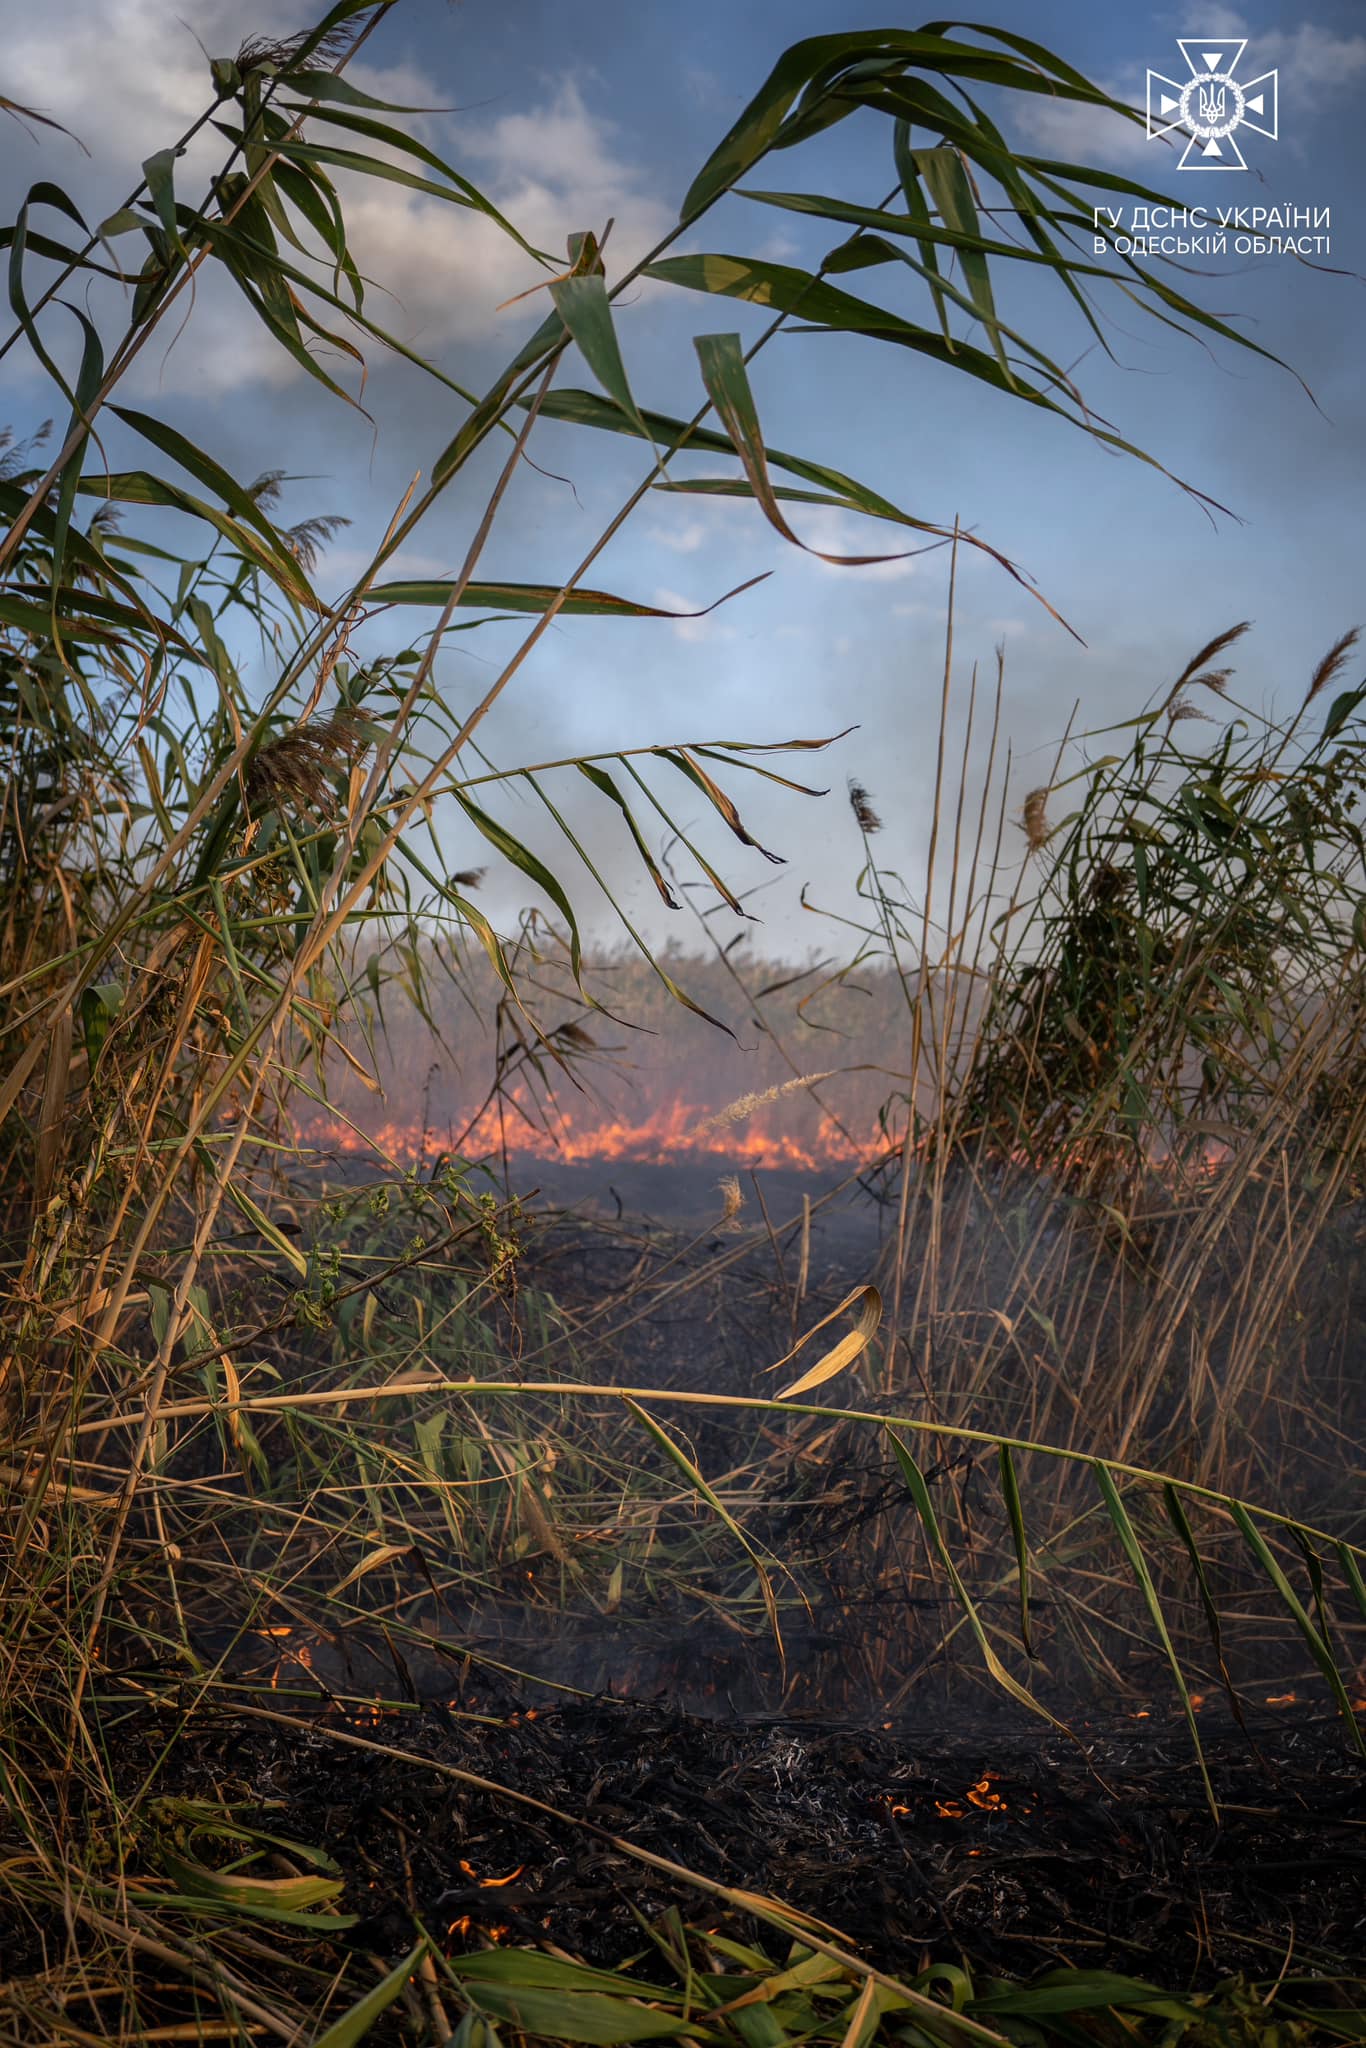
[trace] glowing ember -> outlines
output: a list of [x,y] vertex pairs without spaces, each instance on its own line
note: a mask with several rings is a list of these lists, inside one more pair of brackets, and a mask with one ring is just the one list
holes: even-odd
[[520,1865],[503,1877],[480,1878],[475,1870],[468,1861],[462,1859],[458,1862],[460,1870],[483,1888],[500,1888],[512,1882],[523,1873],[526,1865]]
[[968,1789],[967,1798],[975,1806],[982,1810],[991,1811],[1006,1810],[1008,1806],[1006,1799],[993,1788],[997,1773],[985,1772],[981,1779]]
[[446,1932],[447,1942],[457,1936],[466,1941],[472,1934],[477,1932],[483,1935],[491,1942],[496,1944],[506,1938],[512,1930],[509,1924],[494,1925],[486,1927],[478,1927],[469,1914],[465,1914],[449,1923]]

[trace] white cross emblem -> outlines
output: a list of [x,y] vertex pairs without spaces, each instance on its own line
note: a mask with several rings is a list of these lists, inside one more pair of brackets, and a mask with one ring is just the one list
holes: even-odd
[[1240,126],[1276,140],[1278,135],[1278,73],[1274,69],[1244,82],[1233,75],[1247,45],[1247,38],[1182,38],[1177,41],[1191,73],[1185,81],[1176,81],[1150,69],[1147,73],[1147,130],[1149,139],[1157,139],[1182,128],[1190,138],[1177,168],[1244,171],[1248,167],[1234,138]]

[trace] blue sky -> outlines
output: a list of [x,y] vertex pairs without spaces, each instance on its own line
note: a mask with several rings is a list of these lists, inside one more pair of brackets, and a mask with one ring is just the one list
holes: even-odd
[[[964,561],[957,622],[958,687],[1005,642],[1005,733],[1016,752],[1016,795],[1042,780],[1076,699],[1086,727],[1134,713],[1222,626],[1251,617],[1235,693],[1254,705],[1291,704],[1325,646],[1366,614],[1360,573],[1366,405],[1360,374],[1362,283],[1276,258],[1225,256],[1193,291],[1291,363],[1313,390],[1241,351],[1202,352],[1109,298],[1121,366],[1105,363],[1058,295],[1010,282],[1004,303],[1126,434],[1233,510],[1213,522],[1166,478],[933,364],[855,338],[785,336],[755,364],[754,384],[770,441],[846,468],[916,514],[967,524],[1024,566],[1083,638],[1074,642],[998,568]],[[887,824],[881,854],[915,884],[924,857],[944,631],[945,556],[839,571],[784,545],[753,508],[658,497],[612,545],[591,579],[633,598],[698,606],[763,570],[770,580],[703,623],[567,623],[544,642],[487,727],[488,750],[501,767],[596,748],[695,738],[816,736],[858,722],[819,775],[834,791],[820,803],[735,788],[761,839],[789,857],[781,872],[701,826],[737,886],[761,885],[759,950],[829,950],[834,935],[799,909],[800,890],[845,911],[860,851],[843,793],[848,776],[868,785]],[[784,46],[807,33],[922,22],[929,10],[825,0],[404,0],[369,43],[356,77],[389,97],[458,110],[422,116],[419,131],[545,247],[615,215],[611,250],[633,257],[669,226],[686,183]],[[979,0],[982,18],[1039,39],[1130,101],[1142,102],[1145,67],[1178,73],[1177,35],[1249,37],[1243,73],[1280,70],[1281,141],[1248,140],[1249,173],[1175,175],[1141,133],[1038,102],[1012,110],[1010,131],[1026,144],[1165,185],[1186,202],[1331,206],[1335,266],[1366,273],[1361,205],[1366,19],[1354,0],[1310,0],[1307,15],[1276,0],[1097,7],[1088,0]],[[458,418],[436,385],[379,364],[365,392],[376,427],[328,402],[269,352],[226,297],[209,286],[184,336],[140,373],[140,391],[242,476],[287,465],[292,517],[323,508],[352,517],[319,581],[332,589],[357,571],[415,471],[428,467]],[[91,160],[45,130],[36,144],[7,123],[0,162],[16,203],[32,179],[53,177],[95,211],[112,207],[136,180],[138,162],[199,108],[205,68],[191,29],[218,55],[252,27],[284,28],[281,9],[164,0],[55,0],[10,27],[7,92],[64,120],[92,149]],[[516,251],[456,211],[378,185],[353,195],[357,245],[369,272],[394,295],[377,314],[466,385],[486,383],[544,308],[496,306],[538,275]],[[485,557],[489,572],[559,581],[640,473],[639,451],[548,427],[531,451],[549,472],[521,480]],[[621,338],[637,397],[668,412],[692,411],[700,396],[692,334],[755,325],[752,308],[651,288],[620,309]],[[761,168],[760,186],[841,192],[873,204],[893,185],[888,124],[869,115]],[[732,199],[686,245],[802,263],[818,259],[840,231]],[[663,912],[609,819],[564,789],[592,847],[654,939],[695,929]],[[514,645],[514,627],[460,636],[441,664],[451,705],[473,702]],[[472,495],[443,506],[409,553],[414,572],[452,571],[479,508]],[[797,507],[793,519],[813,545],[847,553],[897,546],[896,530]],[[21,424],[45,404],[37,386],[8,367],[0,414]],[[875,270],[850,286],[909,311],[916,297]],[[506,814],[543,852],[554,848],[543,822],[517,803]],[[488,900],[506,922],[525,891],[491,876]],[[611,930],[582,876],[577,890],[590,927]],[[479,850],[452,830],[450,866],[472,865]]]

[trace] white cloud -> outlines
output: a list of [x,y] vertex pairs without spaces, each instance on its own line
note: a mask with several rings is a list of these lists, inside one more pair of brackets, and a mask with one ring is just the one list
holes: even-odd
[[656,526],[647,529],[645,537],[682,554],[690,554],[699,550],[713,537],[714,529],[701,520],[693,519],[680,527],[672,529]]
[[[559,260],[573,231],[601,232],[614,220],[605,255],[609,278],[623,274],[666,233],[673,220],[668,208],[651,194],[643,171],[615,153],[612,124],[589,111],[575,82],[568,80],[549,103],[484,124],[469,118],[428,123],[434,145],[481,190],[533,245]],[[537,284],[547,275],[488,217],[380,181],[347,179],[346,201],[356,255],[363,270],[381,280],[393,299],[375,304],[374,317],[398,330],[405,342],[424,351],[505,332],[511,340],[549,306],[544,293],[499,310],[503,302]]]
[[[106,193],[110,208],[136,181],[138,164],[149,151],[172,141],[202,110],[210,90],[207,64],[190,30],[197,32],[214,55],[235,48],[243,35],[259,24],[248,9],[192,5],[180,19],[162,0],[103,0],[98,24],[81,0],[50,0],[44,7],[12,10],[6,24],[6,93],[62,122],[89,150],[98,170],[113,177],[114,187]],[[42,155],[63,151],[62,168],[44,166],[33,174],[56,176],[80,168],[72,146],[44,131]],[[221,138],[214,137],[215,154],[221,154]]]
[[[1125,120],[1106,109],[1041,95],[1030,95],[1013,116],[1013,125],[1035,153],[1105,169],[1122,170],[1143,164],[1149,170],[1168,168],[1147,139],[1145,125]],[[1127,89],[1106,78],[1093,81],[1127,106],[1136,103]]]
[[1366,34],[1343,35],[1311,21],[1300,21],[1293,30],[1262,30],[1250,25],[1240,10],[1220,0],[1212,0],[1212,4],[1195,6],[1183,19],[1182,34],[1247,37],[1249,42],[1237,75],[1253,76],[1269,69],[1278,69],[1280,92],[1294,105],[1307,105],[1328,89],[1349,89],[1366,71]]
[[698,500],[663,493],[659,517],[643,532],[643,538],[683,555],[695,554],[713,543],[728,551],[728,560],[739,545],[752,544],[762,547],[770,532],[759,510],[750,499],[724,497],[706,498],[697,510]]
[[[6,93],[62,122],[88,147],[90,158],[44,129],[40,151],[9,122],[0,147],[12,184],[42,176],[63,183],[96,220],[136,186],[143,157],[177,138],[204,109],[210,86],[205,55],[231,53],[250,32],[281,33],[280,9],[266,0],[100,0],[97,30],[88,0],[51,0],[6,22]],[[673,214],[650,190],[646,173],[620,153],[612,123],[590,110],[572,78],[542,102],[493,118],[427,112],[411,123],[424,142],[470,179],[534,246],[560,258],[570,232],[614,226],[606,252],[609,276],[620,275],[668,231]],[[487,216],[387,182],[340,172],[335,177],[346,208],[357,263],[376,284],[366,310],[410,346],[436,357],[451,347],[504,334],[512,344],[549,305],[544,293],[499,312],[499,304],[547,275]],[[150,355],[141,377],[159,388],[214,393],[302,376],[224,281],[204,269],[191,330],[169,354]],[[413,67],[378,66],[358,59],[347,74],[378,97],[428,108],[443,95]],[[223,138],[206,128],[176,169],[177,190],[197,196],[224,153]]]

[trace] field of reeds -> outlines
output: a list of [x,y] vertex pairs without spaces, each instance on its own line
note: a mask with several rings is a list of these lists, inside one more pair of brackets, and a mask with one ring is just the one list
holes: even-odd
[[[350,74],[391,9],[343,2],[311,33],[213,61],[204,104],[224,158],[206,193],[185,193],[171,136],[124,205],[97,223],[40,180],[6,229],[13,346],[51,383],[57,427],[17,424],[4,449],[0,557],[0,1111],[4,1302],[0,1402],[0,2039],[17,2043],[226,2039],[787,2043],[1352,2041],[1366,2030],[1359,1889],[1366,1619],[1360,1294],[1366,1059],[1366,694],[1353,635],[1310,649],[1279,723],[1238,703],[1236,623],[1172,676],[1139,676],[1125,723],[1060,742],[1047,780],[1021,791],[1009,757],[1010,679],[955,652],[954,568],[980,541],[764,440],[754,360],[789,320],[906,350],[918,376],[968,375],[1140,459],[997,309],[993,278],[1028,260],[1105,330],[1080,232],[1104,175],[1019,154],[976,96],[1043,92],[1127,113],[1039,46],[1000,32],[933,29],[819,37],[788,50],[684,196],[675,236],[609,283],[603,222],[542,253]],[[854,786],[860,916],[816,963],[759,962],[721,946],[594,952],[565,886],[498,807],[514,783],[582,856],[582,805],[606,806],[665,904],[696,882],[734,908],[740,884],[678,825],[680,791],[752,856],[742,793],[756,774],[808,807],[828,741],[673,740],[604,757],[491,765],[479,729],[554,620],[651,612],[593,580],[606,542],[656,489],[741,498],[797,547],[805,504],[837,505],[943,553],[949,595],[929,871],[909,885],[880,860],[879,793]],[[441,422],[429,462],[362,576],[326,594],[327,519],[281,524],[279,476],[244,480],[121,388],[151,338],[196,317],[196,278],[222,273],[300,373],[352,404],[346,368],[395,350],[347,244],[346,201],[370,177],[404,179],[517,239],[533,282],[528,340],[482,394],[416,356]],[[1027,1921],[1049,1881],[1004,1877],[1007,1821],[1000,1767],[911,1783],[934,1729],[961,1763],[979,1728],[1069,1786],[1048,1827],[1112,1801],[1111,1860],[1153,1828],[1132,1746],[1152,1732],[1170,1834],[1194,1857],[1316,1871],[1280,1917],[1231,1879],[1219,1906],[1159,1886],[1143,1942],[1104,1928]],[[486,581],[482,556],[543,420],[640,442],[641,479],[585,558],[532,584]],[[755,192],[844,234],[818,271],[667,249],[770,159],[854,115],[889,149],[886,200]],[[635,1155],[716,1184],[701,1228],[523,1199],[535,1169],[623,1124]],[[758,306],[766,328],[697,336],[698,387],[666,414],[640,406],[629,374],[631,284]],[[498,932],[440,850],[447,817],[537,893],[520,931]],[[511,616],[526,635],[467,710],[440,689],[446,634]],[[454,579],[401,580],[387,566],[437,503],[463,507],[468,550]],[[1128,306],[1231,349],[1248,345],[1155,269],[1128,269]],[[831,280],[892,264],[924,291],[924,326]],[[705,1050],[724,1029],[758,1050],[735,1088]],[[731,1843],[718,1784],[779,1855]],[[688,1089],[643,1079],[645,1033]],[[837,1816],[833,1783],[875,1787]],[[897,1920],[918,1887],[938,1917]]]

